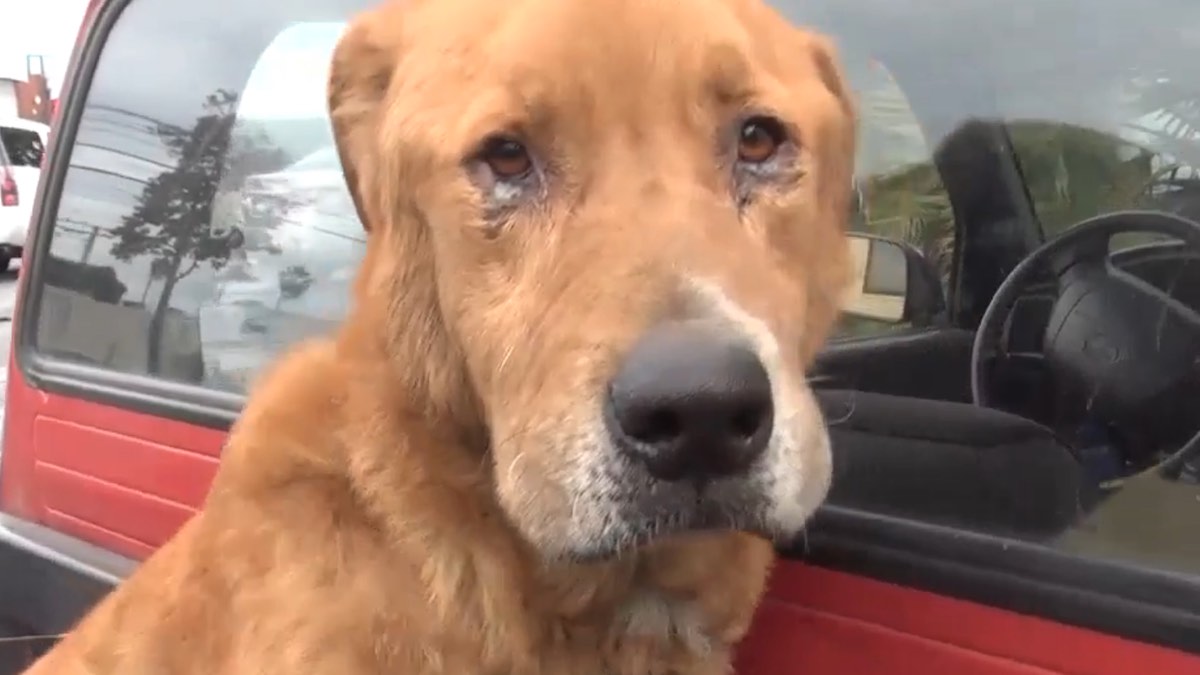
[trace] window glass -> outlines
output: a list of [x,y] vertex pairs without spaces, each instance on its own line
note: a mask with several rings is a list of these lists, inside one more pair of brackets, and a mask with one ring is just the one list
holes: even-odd
[[[951,317],[925,342],[911,334],[831,352],[822,396],[831,422],[835,455],[833,504],[1037,542],[1080,555],[1121,560],[1200,576],[1200,548],[1193,533],[1200,527],[1200,372],[1193,361],[1200,339],[1181,317],[1200,310],[1200,246],[1162,243],[1165,237],[1126,232],[1108,242],[1113,256],[1095,269],[1118,280],[1122,271],[1142,278],[1172,296],[1161,303],[1143,294],[1137,309],[1106,301],[1077,313],[1069,292],[1085,288],[1039,268],[992,328],[1006,343],[1005,359],[987,353],[978,365],[971,360],[973,333],[1003,279],[1039,244],[1094,216],[1130,209],[1164,210],[1200,222],[1200,5],[1184,0],[1129,0],[1010,2],[983,0],[930,4],[909,0],[855,0],[851,2],[774,2],[789,18],[818,27],[835,38],[860,101],[862,130],[854,229],[916,245],[942,280]],[[973,370],[987,372],[992,406],[975,405],[969,385]],[[1162,373],[1145,389],[1131,377],[1102,376],[1133,360],[1131,373]],[[1139,333],[1155,350],[1110,342],[1140,326],[1158,333]],[[878,337],[896,323],[875,322],[857,330]],[[1066,316],[1074,322],[1070,331],[1051,330],[1051,322]],[[1074,349],[1054,340],[1063,334],[1078,335]],[[864,285],[874,271],[867,256]]]
[[[116,369],[236,392],[271,358],[299,339],[327,332],[345,313],[353,270],[363,251],[364,236],[342,176],[325,107],[325,84],[330,54],[350,14],[370,2],[313,0],[297,3],[267,2],[251,8],[231,1],[207,3],[134,3],[118,22],[100,61],[73,149],[51,243],[37,333],[37,347],[46,354]],[[170,49],[155,46],[157,35],[171,35]],[[149,64],[143,55],[150,52],[162,55]]]
[[[948,283],[954,243],[954,222],[945,189],[932,160],[932,150],[902,88],[884,63],[852,45],[841,45],[840,53],[857,100],[859,116],[859,138],[855,177],[855,197],[850,224],[851,231],[881,236],[912,245],[927,257],[936,270],[945,290]],[[877,313],[869,317],[848,307],[838,328],[837,337],[857,337],[874,336],[911,329],[912,321],[881,319]],[[900,249],[872,247],[896,256]]]
[[41,164],[43,152],[43,145],[41,137],[35,131],[19,128],[0,126],[0,148],[3,148],[7,158],[7,163],[13,166],[28,167],[37,167]]

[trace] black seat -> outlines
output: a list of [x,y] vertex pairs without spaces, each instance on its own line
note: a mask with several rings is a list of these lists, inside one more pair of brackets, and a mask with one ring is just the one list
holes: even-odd
[[997,410],[966,404],[847,390],[819,390],[815,392],[829,424],[834,458],[834,480],[829,502],[834,505],[1024,539],[1042,539],[1057,535],[1078,521],[1095,496],[1072,452],[1047,428],[1029,420]]

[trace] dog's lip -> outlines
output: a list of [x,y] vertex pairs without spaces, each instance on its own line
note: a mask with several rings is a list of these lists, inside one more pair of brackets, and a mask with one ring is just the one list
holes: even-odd
[[644,486],[640,492],[632,491],[622,497],[618,528],[579,548],[566,552],[566,556],[577,563],[603,562],[635,552],[657,543],[705,533],[726,532],[745,532],[773,540],[777,534],[768,526],[769,500],[765,492],[743,480],[725,478],[706,482],[701,490],[692,482],[656,483]]
[[762,490],[748,485],[745,480],[721,479],[656,485],[652,490],[634,497],[627,502],[624,520],[632,529],[649,531],[665,535],[707,530],[740,530],[757,531],[762,529],[767,505],[767,496]]
[[754,524],[737,522],[733,519],[724,519],[708,522],[692,518],[682,519],[649,519],[627,523],[628,532],[623,536],[610,541],[596,542],[591,546],[573,551],[568,555],[572,560],[583,563],[603,562],[644,549],[658,543],[682,540],[694,535],[725,532],[740,532],[759,535],[770,540],[778,537],[761,523]]

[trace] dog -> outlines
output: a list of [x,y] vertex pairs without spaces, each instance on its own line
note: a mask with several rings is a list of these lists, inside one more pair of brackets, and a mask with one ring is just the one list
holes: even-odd
[[855,141],[855,110],[833,47],[826,38],[791,25],[759,0],[403,0],[370,10],[350,23],[333,55],[327,101],[339,154],[368,242],[347,320],[332,337],[297,346],[258,378],[232,434],[203,509],[27,672],[37,675],[727,674],[736,642],[748,630],[775,554],[772,541],[796,536],[826,495],[831,473],[828,434],[804,375],[835,321],[849,266],[846,241]]

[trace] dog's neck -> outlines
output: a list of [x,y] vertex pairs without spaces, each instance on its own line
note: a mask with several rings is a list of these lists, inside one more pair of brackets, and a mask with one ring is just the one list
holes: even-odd
[[[227,490],[278,490],[280,485],[317,479],[337,488],[359,516],[354,518],[381,545],[380,559],[394,561],[380,573],[382,587],[401,577],[408,594],[401,599],[380,588],[381,614],[419,602],[409,620],[452,631],[453,635],[426,637],[476,645],[484,662],[525,664],[513,672],[579,672],[571,669],[549,670],[541,654],[604,653],[618,673],[647,673],[634,664],[641,658],[661,663],[665,653],[673,663],[720,663],[747,628],[771,555],[770,547],[737,534],[711,534],[663,544],[603,563],[545,562],[515,533],[495,498],[488,458],[480,453],[476,437],[443,411],[418,408],[388,372],[349,361],[338,347],[325,342],[281,365],[252,397],[240,423],[249,433],[235,433],[214,494]],[[252,429],[261,419],[273,429],[294,429],[295,439],[275,433],[269,446],[241,447],[240,438],[264,438]],[[309,402],[296,399],[294,391],[324,391]],[[313,432],[313,420],[335,419],[326,431]],[[416,578],[424,589],[415,599],[410,593]],[[302,387],[297,380],[324,382],[324,390],[309,383]]]

